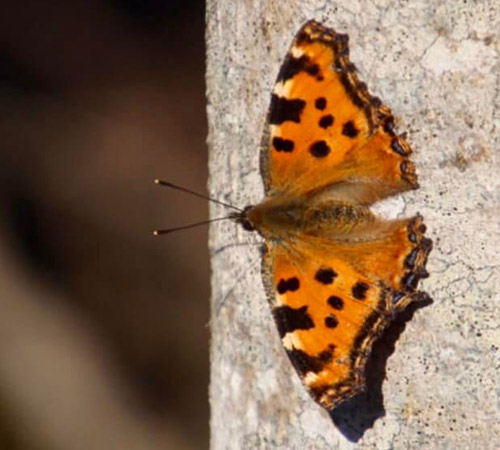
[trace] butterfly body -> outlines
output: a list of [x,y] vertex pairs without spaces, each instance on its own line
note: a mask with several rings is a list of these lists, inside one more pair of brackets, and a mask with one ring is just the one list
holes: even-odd
[[298,198],[283,196],[269,197],[261,203],[251,207],[245,211],[245,219],[250,223],[252,228],[258,231],[266,240],[285,243],[291,239],[300,239],[300,236],[330,236],[339,239],[353,237],[354,230],[375,221],[375,217],[367,207],[333,200],[318,200],[314,198]]
[[364,371],[373,343],[398,312],[404,310],[410,303],[428,298],[425,293],[416,290],[419,280],[428,276],[424,266],[433,243],[424,235],[426,230],[421,216],[405,219],[385,220],[372,213],[369,208],[376,201],[418,187],[415,169],[409,158],[411,149],[404,135],[396,135],[392,113],[380,100],[370,95],[365,84],[358,80],[355,67],[349,60],[348,37],[310,20],[298,32],[279,72],[272,96],[260,157],[261,172],[266,195],[263,201],[232,217],[246,229],[256,231],[266,240],[261,267],[263,283],[282,342],[291,361],[312,397],[323,407],[331,409],[364,389]]

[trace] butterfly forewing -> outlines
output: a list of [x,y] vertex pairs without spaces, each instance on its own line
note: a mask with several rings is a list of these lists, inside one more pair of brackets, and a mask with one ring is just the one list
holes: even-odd
[[[268,195],[287,193],[295,195],[304,195],[343,181],[364,181],[365,186],[371,182],[378,184],[377,199],[417,186],[413,166],[408,159],[411,149],[403,138],[397,136],[394,130],[394,121],[390,110],[369,94],[364,83],[359,81],[354,65],[349,61],[347,37],[323,26],[311,20],[300,29],[289,50],[279,74],[273,91],[268,118],[268,128],[264,136],[261,154],[261,170]],[[373,203],[373,187],[365,189],[366,203]]]
[[360,273],[349,263],[312,247],[294,248],[292,252],[281,246],[277,247],[271,246],[263,260],[263,273],[268,297],[281,339],[288,355],[299,375],[313,397],[324,407],[332,408],[364,389],[363,374],[370,338],[386,323],[389,310],[387,292],[374,276]]

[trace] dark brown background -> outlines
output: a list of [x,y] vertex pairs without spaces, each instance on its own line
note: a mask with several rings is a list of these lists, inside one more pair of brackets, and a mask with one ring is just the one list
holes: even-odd
[[[0,364],[0,449],[60,448],[61,434],[70,434],[63,448],[98,448],[95,434],[105,434],[111,429],[126,436],[133,429],[154,435],[159,448],[200,449],[208,446],[208,263],[206,229],[197,229],[155,239],[151,230],[206,219],[207,205],[201,200],[154,186],[152,179],[161,177],[204,192],[207,178],[204,82],[204,2],[193,0],[82,0],[42,2],[35,0],[25,2],[3,2],[0,8],[0,115],[0,191],[1,199],[0,234],[2,323],[14,325],[4,330],[0,358],[7,362]],[[86,436],[76,436],[72,430],[83,428]],[[82,398],[93,407],[81,408]],[[51,419],[62,426],[49,427]]]

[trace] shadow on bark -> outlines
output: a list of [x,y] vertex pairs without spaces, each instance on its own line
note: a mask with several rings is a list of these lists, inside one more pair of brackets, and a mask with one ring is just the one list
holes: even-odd
[[406,310],[399,314],[374,344],[372,354],[366,365],[366,392],[356,396],[342,404],[330,413],[330,417],[341,433],[350,441],[357,442],[364,434],[367,429],[371,428],[376,420],[386,414],[383,403],[382,384],[386,376],[386,364],[389,357],[395,350],[395,344],[404,330],[407,322],[411,320],[415,312],[419,309],[430,305],[433,301],[429,296],[427,299],[410,305]]

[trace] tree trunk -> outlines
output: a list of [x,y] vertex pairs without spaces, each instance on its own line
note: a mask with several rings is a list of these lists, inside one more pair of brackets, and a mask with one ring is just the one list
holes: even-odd
[[[351,58],[373,94],[379,96],[400,118],[398,132],[408,131],[422,188],[382,203],[375,210],[387,216],[411,216],[418,211],[423,215],[435,245],[427,265],[431,277],[420,286],[434,298],[434,304],[401,316],[376,344],[367,372],[368,393],[328,414],[310,399],[284,352],[272,319],[261,282],[258,237],[229,222],[217,222],[211,227],[210,244],[212,258],[211,377],[211,449],[270,448],[303,449],[351,448],[354,441],[362,448],[496,448],[500,443],[500,405],[498,387],[500,334],[499,193],[500,93],[499,89],[499,3],[495,0],[459,2],[452,0],[424,0],[420,2],[365,0],[348,2],[255,0],[251,1],[207,0],[207,83],[210,159],[210,195],[240,207],[260,201],[264,192],[258,169],[259,147],[271,91],[281,62],[294,35],[303,22],[312,18],[350,36]],[[228,213],[215,204],[211,211],[213,218]]]

